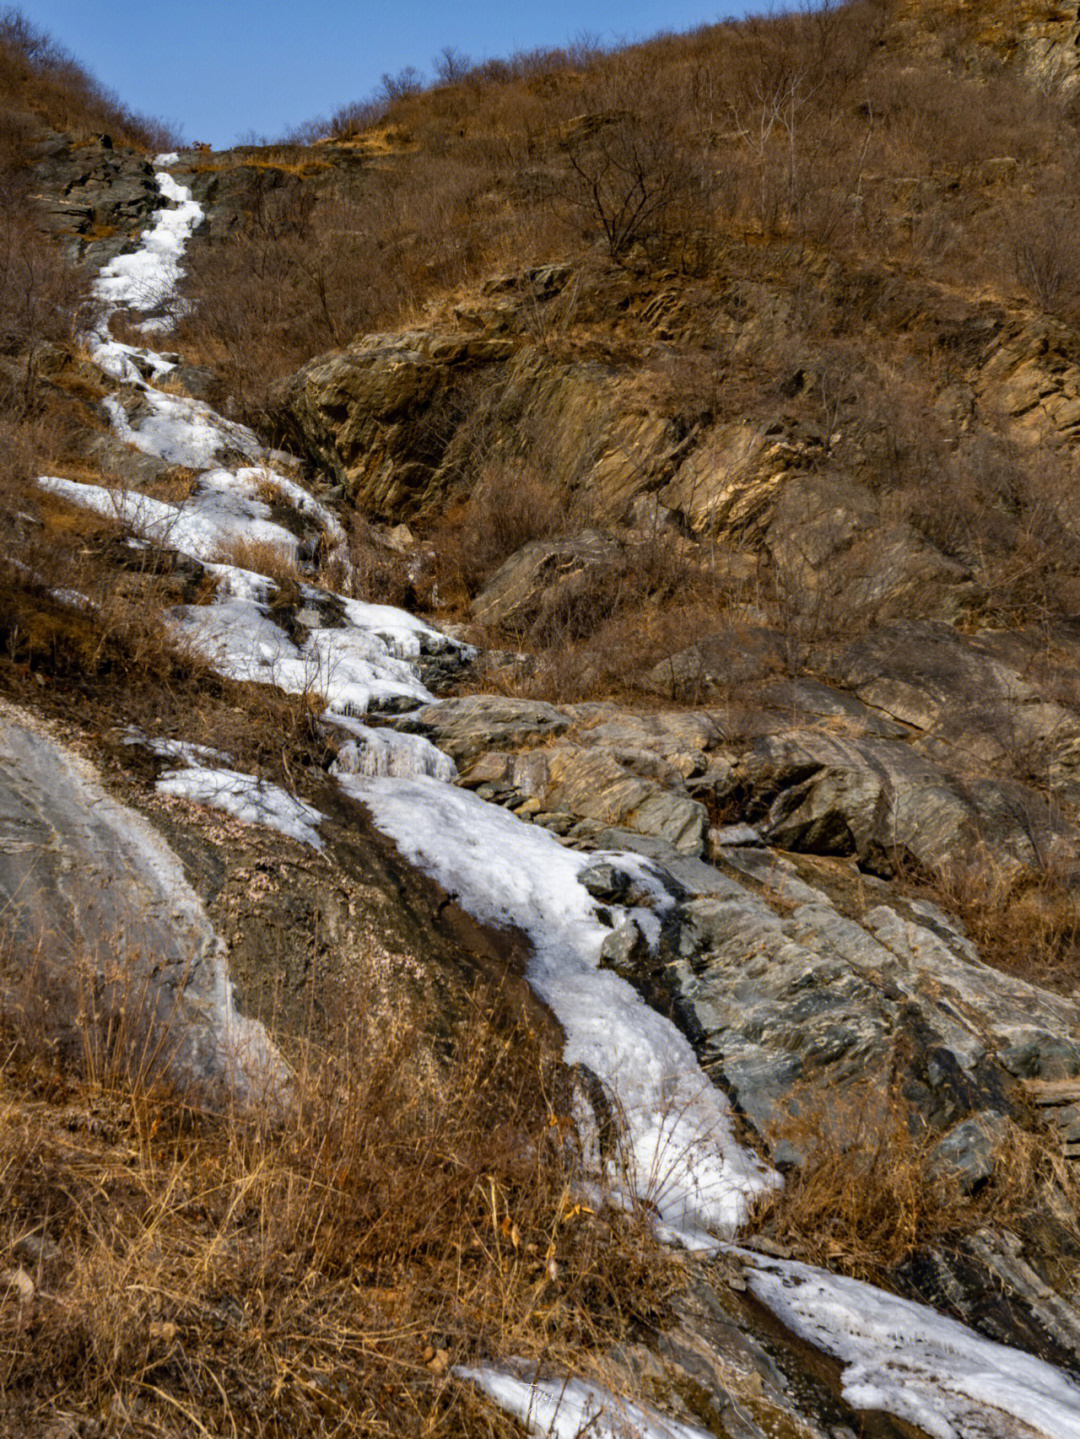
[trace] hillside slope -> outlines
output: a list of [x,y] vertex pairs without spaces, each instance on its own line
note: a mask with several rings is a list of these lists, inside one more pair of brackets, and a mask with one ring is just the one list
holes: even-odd
[[859,3],[705,30],[620,52],[525,55],[339,115],[309,144],[151,156],[145,132],[74,133],[50,99],[11,145],[27,218],[7,236],[41,278],[36,308],[5,298],[4,556],[0,577],[0,892],[4,897],[3,1423],[12,1434],[597,1433],[1064,1439],[1080,1431],[1080,1190],[1080,953],[1079,276],[1072,248],[1080,17],[1051,4]]

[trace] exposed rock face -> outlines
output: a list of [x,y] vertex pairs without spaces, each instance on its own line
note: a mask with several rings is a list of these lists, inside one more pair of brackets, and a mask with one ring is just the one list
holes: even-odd
[[1073,624],[1060,623],[1049,629],[963,636],[948,625],[900,621],[873,632],[841,653],[831,666],[838,679],[868,705],[909,727],[920,752],[953,765],[993,771],[1044,785],[1074,813],[1079,797],[1077,770],[1080,760],[1080,721],[1072,707],[1069,676],[1080,654],[1080,633]]
[[852,739],[796,730],[760,739],[738,758],[726,783],[719,783],[714,792],[718,800],[737,804],[747,819],[759,825],[768,840],[782,848],[822,854],[856,855],[866,867],[888,874],[899,856],[932,869],[983,844],[1003,863],[1034,867],[1051,851],[1070,852],[1066,829],[1036,792],[1014,783],[974,780],[968,783],[901,743],[870,739]]
[[459,766],[485,750],[507,744],[530,742],[565,731],[571,723],[570,717],[546,702],[516,700],[509,697],[486,695],[471,695],[416,709],[399,720],[396,725],[407,732],[423,734],[452,757]]
[[819,473],[792,477],[782,487],[765,539],[785,592],[800,611],[825,603],[834,614],[843,606],[879,618],[910,612],[914,603],[924,615],[955,616],[966,596],[968,574],[963,566],[941,554],[909,525],[884,523],[878,502],[867,487],[847,477]]
[[34,986],[69,985],[75,1003],[99,1004],[105,1020],[124,1010],[133,1017],[129,1041],[136,1046],[154,1034],[146,1049],[176,1078],[243,1092],[277,1082],[278,1062],[261,1025],[240,1016],[234,1008],[223,947],[174,853],[146,820],[107,796],[91,766],[57,744],[32,718],[4,704],[0,729],[0,887],[7,933],[26,966],[5,997],[10,1007],[35,1006]]
[[366,336],[358,345],[319,357],[277,387],[274,400],[292,445],[332,469],[368,515],[395,523],[431,509],[469,479],[471,449],[481,433],[496,454],[522,457],[538,451],[566,494],[582,487],[613,517],[622,517],[638,495],[661,484],[672,472],[689,439],[679,427],[622,391],[617,370],[598,363],[561,361],[532,344],[529,336],[488,327],[480,334],[445,329]]
[[725,630],[702,638],[658,663],[642,679],[644,688],[673,701],[703,701],[734,693],[737,687],[751,682],[781,676],[793,661],[792,647],[781,633],[759,624],[731,625]]
[[[829,869],[798,873],[791,865],[761,851],[720,850],[731,871],[685,902],[667,929],[667,959],[657,967],[639,966],[639,983],[654,997],[667,993],[673,1010],[711,1071],[716,1069],[742,1109],[760,1130],[781,1133],[802,1106],[829,1102],[831,1118],[854,1134],[866,1118],[864,1086],[876,1077],[876,1102],[885,1102],[890,1078],[899,1083],[926,1123],[943,1133],[963,1119],[1011,1112],[1017,1076],[1064,1077],[1080,1069],[1080,1011],[1074,1003],[988,969],[959,930],[930,905],[898,902],[882,884],[864,880],[857,919],[831,901]],[[980,1146],[982,1130],[976,1125],[953,1141],[965,1164]],[[798,1139],[789,1139],[776,1156],[782,1161],[798,1158]]]
[[607,537],[591,531],[565,539],[540,540],[529,543],[507,560],[474,599],[472,606],[473,615],[482,622],[512,629],[546,617],[557,623],[560,611],[589,577],[589,572],[612,564],[619,556],[619,546]]
[[114,147],[107,136],[88,142],[75,142],[71,137],[48,132],[39,143],[39,158],[33,168],[33,188],[38,197],[43,224],[59,236],[71,236],[68,247],[74,258],[96,269],[127,247],[163,203],[149,158],[135,151]]
[[507,356],[508,342],[422,332],[398,334],[370,336],[349,350],[316,358],[278,389],[278,405],[296,446],[314,455],[348,485],[359,507],[370,516],[396,521],[408,520],[446,488],[436,480],[470,383],[477,370]]

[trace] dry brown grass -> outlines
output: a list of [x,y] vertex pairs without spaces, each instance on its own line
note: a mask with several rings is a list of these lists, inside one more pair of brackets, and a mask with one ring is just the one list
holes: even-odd
[[298,584],[302,577],[294,554],[281,545],[266,541],[256,541],[239,539],[221,547],[215,557],[218,562],[231,565],[263,575],[280,584]]
[[59,131],[71,131],[83,138],[98,132],[109,132],[115,140],[150,150],[164,150],[176,137],[164,122],[139,117],[121,103],[118,97],[101,86],[74,58],[37,26],[16,6],[5,6],[0,12],[0,158],[7,147],[4,142],[9,137],[21,145],[36,119]]
[[956,856],[936,877],[923,876],[915,890],[960,917],[984,961],[996,968],[1072,996],[1080,976],[1080,896],[1073,867],[1048,860],[1040,866],[1023,869],[1002,864],[982,847],[965,856]]
[[521,1354],[576,1368],[660,1313],[674,1280],[642,1217],[595,1210],[576,1195],[579,1160],[564,1118],[564,1085],[528,1025],[478,997],[456,1021],[445,1020],[437,1049],[415,1015],[374,1020],[360,993],[345,994],[333,1054],[293,1042],[294,1081],[285,1110],[206,1112],[114,1065],[103,1082],[85,1067],[58,1071],[52,1050],[25,1024],[4,1031],[0,1094],[4,1160],[0,1168],[0,1251],[18,1260],[20,1238],[44,1234],[47,1247],[24,1265],[36,1289],[24,1303],[0,1294],[0,1417],[7,1435],[39,1434],[46,1415],[141,1436],[235,1433],[251,1435],[511,1434],[517,1431],[450,1375],[452,1364]]
[[[996,1152],[993,1176],[973,1193],[967,1193],[933,1153],[939,1138],[884,1075],[839,1098],[835,1095],[794,1095],[800,1116],[777,1127],[772,1139],[796,1139],[807,1159],[786,1175],[784,1189],[771,1192],[760,1204],[753,1222],[759,1232],[790,1247],[799,1258],[831,1270],[890,1287],[890,1278],[914,1253],[937,1246],[949,1247],[988,1224],[1030,1235],[1039,1257],[1067,1286],[1074,1282],[1080,1232],[1075,1231],[1080,1182],[1063,1154],[1060,1133],[1042,1127],[1034,1118],[1024,1126],[1011,1122]],[[1048,1249],[1040,1238],[1040,1216],[1070,1214],[1074,1238],[1073,1255]]]
[[[1072,324],[1080,271],[1065,238],[1080,197],[1080,140],[1066,103],[1020,76],[999,33],[1026,17],[1006,3],[957,10],[955,35],[937,7],[912,31],[909,7],[860,0],[664,37],[608,55],[596,47],[475,66],[454,62],[434,89],[404,83],[314,129],[331,139],[308,153],[301,144],[242,152],[250,183],[238,232],[193,251],[182,344],[220,369],[222,388],[248,420],[274,428],[273,383],[316,353],[395,325],[448,323],[455,303],[495,271],[553,258],[576,261],[574,323],[520,336],[561,355],[600,358],[640,375],[643,406],[662,409],[681,432],[727,419],[808,430],[822,442],[811,463],[846,469],[881,497],[888,522],[906,522],[973,574],[964,614],[1004,623],[1061,610],[1080,565],[1056,500],[1071,459],[1010,445],[1009,421],[979,412],[958,446],[953,419],[933,417],[943,388],[967,384],[978,353],[958,352],[957,294],[1022,308],[1029,299]],[[562,500],[545,515],[543,491],[565,495],[581,477],[549,474],[541,437],[523,436],[501,510],[489,500],[503,455],[482,444],[458,446],[464,456],[439,539],[439,597],[458,612],[506,550],[499,528],[529,537],[563,528]],[[632,609],[619,597],[605,608],[583,597],[549,624],[552,645],[573,644]],[[638,322],[647,296],[672,305],[672,335]],[[627,268],[625,293],[616,292],[604,246]],[[345,169],[342,154],[357,146],[372,151],[367,166]],[[649,393],[650,368],[669,371],[666,394]],[[623,181],[643,202],[623,214]],[[329,167],[301,178],[306,153]],[[837,616],[811,616],[816,639]],[[639,629],[652,628],[651,609],[640,608]],[[620,574],[604,581],[624,594]]]
[[556,535],[567,528],[569,520],[567,501],[553,474],[543,472],[538,465],[515,461],[489,461],[482,466],[469,496],[448,510],[430,535],[437,555],[439,592],[445,605],[466,604],[507,558],[528,542]]

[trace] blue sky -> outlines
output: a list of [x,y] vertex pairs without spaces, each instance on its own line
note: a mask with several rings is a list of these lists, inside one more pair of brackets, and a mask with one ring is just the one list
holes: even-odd
[[610,40],[644,38],[662,29],[681,30],[766,7],[765,0],[625,0],[619,6],[597,0],[551,0],[545,5],[516,0],[481,6],[434,0],[397,0],[389,5],[366,0],[88,0],[20,0],[23,14],[64,46],[133,109],[180,124],[188,141],[224,146],[250,131],[270,135],[373,93],[383,72],[395,73],[410,64],[429,74],[433,57],[447,44],[476,58],[506,55],[518,49],[562,45],[583,31]]

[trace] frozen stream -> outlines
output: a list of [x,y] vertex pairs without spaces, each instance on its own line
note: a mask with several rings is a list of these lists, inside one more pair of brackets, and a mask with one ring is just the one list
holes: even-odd
[[[456,643],[412,615],[304,586],[306,640],[286,634],[274,621],[272,579],[223,562],[232,541],[253,535],[294,557],[297,536],[270,516],[268,494],[320,527],[325,548],[344,545],[339,521],[283,474],[253,433],[222,419],[203,404],[155,388],[173,366],[163,355],[118,344],[108,334],[108,313],[119,307],[164,316],[174,302],[184,245],[203,214],[190,192],[162,169],[158,181],[168,202],[139,250],[110,263],[96,285],[106,311],[92,340],[96,362],[139,394],[139,405],[109,404],[117,434],[141,450],[200,472],[189,500],[177,504],[52,476],[40,482],[63,498],[113,515],[132,531],[205,561],[218,586],[214,603],[175,611],[174,628],[228,676],[318,694],[351,737],[337,768],[341,788],[368,808],[377,827],[481,922],[516,926],[532,941],[529,982],[564,1026],[567,1062],[584,1064],[600,1077],[622,1118],[627,1159],[613,1181],[632,1188],[653,1208],[661,1233],[695,1249],[718,1250],[734,1237],[754,1197],[779,1180],[757,1157],[736,1143],[728,1101],[702,1074],[688,1040],[618,976],[598,963],[609,928],[581,876],[598,857],[567,850],[554,836],[455,786],[453,765],[426,741],[372,729],[355,718],[392,701],[432,702],[417,669],[419,656]],[[992,1343],[925,1308],[816,1269],[746,1254],[753,1293],[796,1333],[843,1362],[845,1395],[855,1407],[885,1409],[939,1439],[1008,1439],[1015,1434],[1080,1439],[1080,1387],[1047,1363]],[[626,1404],[594,1385],[524,1375],[521,1369],[482,1367],[461,1373],[541,1435],[637,1434],[683,1439],[701,1432]],[[170,791],[285,830],[318,847],[318,812],[279,791],[260,795],[260,783],[187,746],[161,784]],[[632,901],[606,908],[615,923],[632,918],[655,944],[669,895],[647,860],[622,852],[603,857],[631,879]]]

